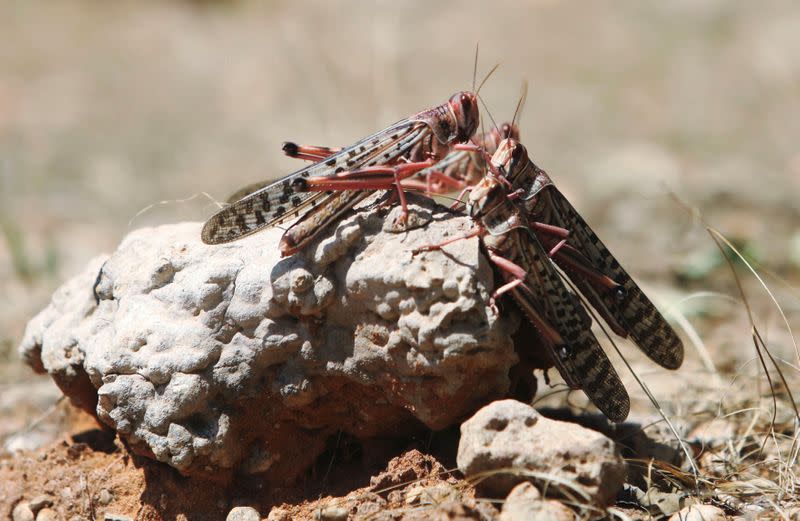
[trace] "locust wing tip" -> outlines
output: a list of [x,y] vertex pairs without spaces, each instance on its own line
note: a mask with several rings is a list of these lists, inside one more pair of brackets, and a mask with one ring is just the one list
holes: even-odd
[[630,401],[626,394],[625,400],[616,404],[616,407],[612,408],[606,408],[606,410],[602,410],[606,417],[615,423],[620,423],[624,422],[627,418],[629,414],[630,410]]
[[671,345],[666,354],[658,361],[661,366],[667,369],[675,370],[681,367],[684,357],[684,348],[683,344],[679,339],[677,342]]
[[204,225],[201,232],[201,239],[204,244],[211,245],[216,245],[228,242],[230,242],[230,239],[226,238],[222,231],[220,214],[218,213],[211,217]]

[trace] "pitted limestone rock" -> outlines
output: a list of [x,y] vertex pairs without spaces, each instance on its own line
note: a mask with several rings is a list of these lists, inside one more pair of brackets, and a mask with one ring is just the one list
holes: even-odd
[[200,224],[186,223],[131,232],[111,257],[92,260],[86,271],[65,284],[54,296],[51,304],[30,322],[20,350],[33,369],[49,372],[69,397],[116,429],[134,451],[164,461],[188,474],[224,475],[230,471],[264,472],[278,480],[298,475],[321,452],[326,436],[341,430],[363,437],[398,433],[421,425],[442,429],[472,412],[480,405],[507,393],[509,369],[516,361],[510,336],[518,325],[513,313],[498,317],[486,305],[493,287],[493,274],[475,239],[456,242],[443,251],[412,255],[411,249],[463,233],[472,223],[419,198],[411,210],[425,215],[428,226],[398,233],[384,230],[384,223],[395,219],[397,212],[359,211],[344,219],[298,255],[281,259],[277,245],[282,232],[274,228],[232,243],[210,247],[199,242]]

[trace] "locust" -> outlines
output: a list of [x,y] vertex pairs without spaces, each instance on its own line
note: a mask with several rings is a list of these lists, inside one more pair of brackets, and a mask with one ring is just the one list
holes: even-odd
[[[514,123],[504,123],[498,126],[493,126],[490,131],[474,136],[470,142],[477,148],[471,149],[455,148],[443,159],[434,165],[419,172],[401,182],[403,189],[426,193],[430,195],[440,195],[455,191],[460,191],[479,182],[482,178],[486,169],[486,156],[492,156],[501,141],[507,138],[519,139],[519,129]],[[313,161],[320,161],[340,151],[342,148],[298,144],[293,142],[283,142],[282,151],[289,157]],[[255,183],[240,190],[230,196],[227,202],[234,202],[248,194],[264,187],[268,183]]]
[[515,139],[507,139],[500,143],[491,160],[492,165],[509,184],[508,188],[541,244],[548,250],[549,257],[560,268],[613,332],[624,338],[629,338],[653,361],[667,369],[677,369],[682,364],[684,352],[683,344],[675,331],[578,212],[556,186],[548,175],[531,160],[525,147]]
[[498,268],[505,282],[493,293],[489,306],[497,313],[496,301],[502,295],[508,293],[539,333],[557,369],[571,388],[582,389],[594,404],[612,421],[621,422],[627,417],[630,407],[629,396],[614,368],[591,330],[591,318],[577,296],[568,289],[535,231],[535,223],[530,221],[524,207],[520,205],[510,183],[493,168],[467,194],[466,212],[474,221],[474,227],[466,233],[438,244],[423,246],[412,251],[413,254],[440,249],[450,243],[469,237],[479,237],[488,257]]
[[470,140],[479,125],[479,114],[476,94],[472,92],[457,92],[445,103],[418,113],[341,149],[328,149],[284,144],[284,151],[291,155],[316,162],[262,187],[246,187],[232,197],[243,195],[211,217],[204,225],[200,238],[207,244],[221,244],[242,238],[263,229],[297,219],[282,236],[279,247],[281,254],[287,256],[298,252],[331,223],[376,191],[396,188],[402,209],[399,220],[404,222],[407,210],[402,181],[431,166]]

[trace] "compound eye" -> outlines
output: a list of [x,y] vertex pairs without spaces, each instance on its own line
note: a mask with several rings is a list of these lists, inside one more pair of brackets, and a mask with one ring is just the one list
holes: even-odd
[[461,96],[460,103],[461,101],[462,110],[466,113],[468,113],[471,108],[471,102],[470,98],[466,94],[462,94]]
[[511,155],[513,163],[514,162],[521,160],[522,156],[522,151],[519,146],[515,146],[513,149]]

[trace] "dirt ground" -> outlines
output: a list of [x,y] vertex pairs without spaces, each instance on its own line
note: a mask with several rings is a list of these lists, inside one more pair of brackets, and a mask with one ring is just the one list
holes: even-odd
[[[281,141],[343,145],[472,85],[475,44],[480,42],[479,78],[495,63],[502,64],[481,92],[494,119],[510,119],[524,79],[528,81],[528,99],[520,120],[523,143],[647,291],[675,320],[687,343],[687,362],[676,374],[658,370],[622,344],[623,351],[683,436],[714,441],[697,455],[705,475],[703,498],[732,503],[729,513],[762,502],[766,511],[789,513],[797,481],[797,423],[790,398],[797,395],[800,358],[792,333],[800,317],[800,149],[800,6],[791,0],[746,3],[715,0],[665,2],[532,0],[525,2],[347,2],[155,1],[31,0],[0,2],[0,170],[0,498],[0,515],[6,515],[19,498],[45,493],[59,497],[58,512],[99,518],[105,510],[150,519],[177,517],[217,519],[238,502],[255,502],[264,517],[273,505],[313,509],[317,497],[375,493],[365,489],[395,455],[410,469],[429,456],[451,470],[452,453],[432,453],[422,440],[373,452],[357,472],[330,455],[300,488],[265,492],[240,483],[224,490],[194,483],[131,458],[110,438],[59,400],[60,393],[45,377],[33,375],[15,353],[27,321],[47,304],[52,291],[99,253],[111,251],[129,230],[145,225],[207,218],[229,193],[248,183],[288,173],[297,165],[280,154]],[[734,276],[704,225],[703,218],[731,240],[757,271],[734,259],[756,327],[771,352],[763,364],[754,347],[751,321]],[[633,398],[633,418],[646,426],[658,416],[630,374],[623,378]],[[541,405],[581,407],[581,398],[545,390]],[[384,494],[380,508],[406,508]],[[98,502],[104,488],[114,497],[104,505]],[[191,495],[191,487],[215,493]],[[455,485],[469,498],[469,485]]]

